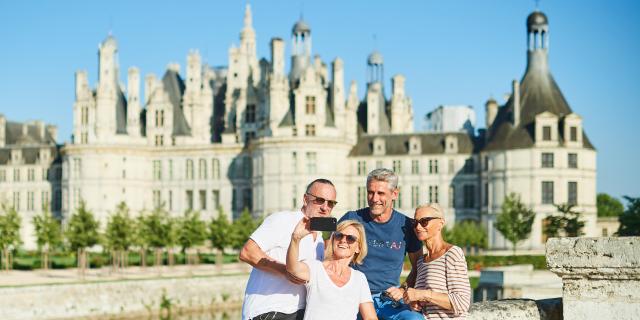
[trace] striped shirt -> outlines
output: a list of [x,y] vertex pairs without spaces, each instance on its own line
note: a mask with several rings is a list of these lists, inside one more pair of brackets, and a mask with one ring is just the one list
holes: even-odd
[[466,317],[471,301],[469,280],[467,270],[467,266],[463,251],[458,246],[452,246],[447,252],[438,258],[428,263],[424,262],[424,259],[418,259],[417,266],[417,275],[415,289],[432,290],[435,292],[448,294],[453,310],[447,310],[435,304],[428,302],[423,303],[423,313],[426,319],[462,319]]

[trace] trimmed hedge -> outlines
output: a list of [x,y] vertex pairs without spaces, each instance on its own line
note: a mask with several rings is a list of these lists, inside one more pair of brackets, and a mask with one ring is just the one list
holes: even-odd
[[467,265],[469,270],[479,270],[486,267],[505,266],[523,264],[529,264],[533,265],[534,269],[547,269],[546,260],[545,255],[527,255],[505,256],[495,256],[479,255],[477,256],[466,256]]

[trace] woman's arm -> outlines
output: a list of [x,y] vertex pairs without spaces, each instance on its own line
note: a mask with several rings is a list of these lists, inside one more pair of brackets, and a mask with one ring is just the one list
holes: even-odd
[[363,320],[376,320],[378,319],[372,302],[364,302],[359,304],[359,312]]
[[286,264],[286,271],[290,274],[301,280],[305,281],[305,282],[309,280],[309,269],[307,265],[303,262],[299,261],[299,248],[300,240],[307,235],[311,233],[307,226],[309,219],[305,216],[296,226],[291,236],[291,240],[287,251]]
[[470,306],[470,289],[466,261],[460,248],[453,249],[450,255],[446,257],[446,278],[448,293],[438,293],[431,290],[417,290],[410,287],[405,294],[405,302],[410,301],[423,301],[435,304],[442,308],[449,310],[453,310],[455,315],[459,315],[467,312]]

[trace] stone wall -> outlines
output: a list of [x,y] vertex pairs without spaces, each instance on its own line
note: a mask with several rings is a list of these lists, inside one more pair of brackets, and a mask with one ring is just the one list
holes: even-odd
[[547,244],[547,263],[551,271],[562,277],[563,281],[563,296],[564,320],[603,319],[640,319],[640,237],[620,237],[618,238],[558,238],[550,239]]
[[106,316],[128,316],[138,314],[147,315],[161,313],[161,305],[170,306],[173,311],[181,310],[205,310],[232,306],[238,308],[242,300],[248,277],[244,274],[228,276],[206,276],[202,277],[157,279],[51,285],[43,285],[23,287],[0,287],[0,319],[7,320],[16,319],[64,319]]

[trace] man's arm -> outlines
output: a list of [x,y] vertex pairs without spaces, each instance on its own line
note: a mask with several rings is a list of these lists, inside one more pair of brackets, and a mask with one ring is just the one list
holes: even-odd
[[306,281],[297,278],[287,272],[285,264],[279,262],[266,255],[266,254],[253,239],[249,239],[242,248],[239,255],[239,259],[255,268],[277,275],[285,277],[291,282],[297,284],[302,284]]

